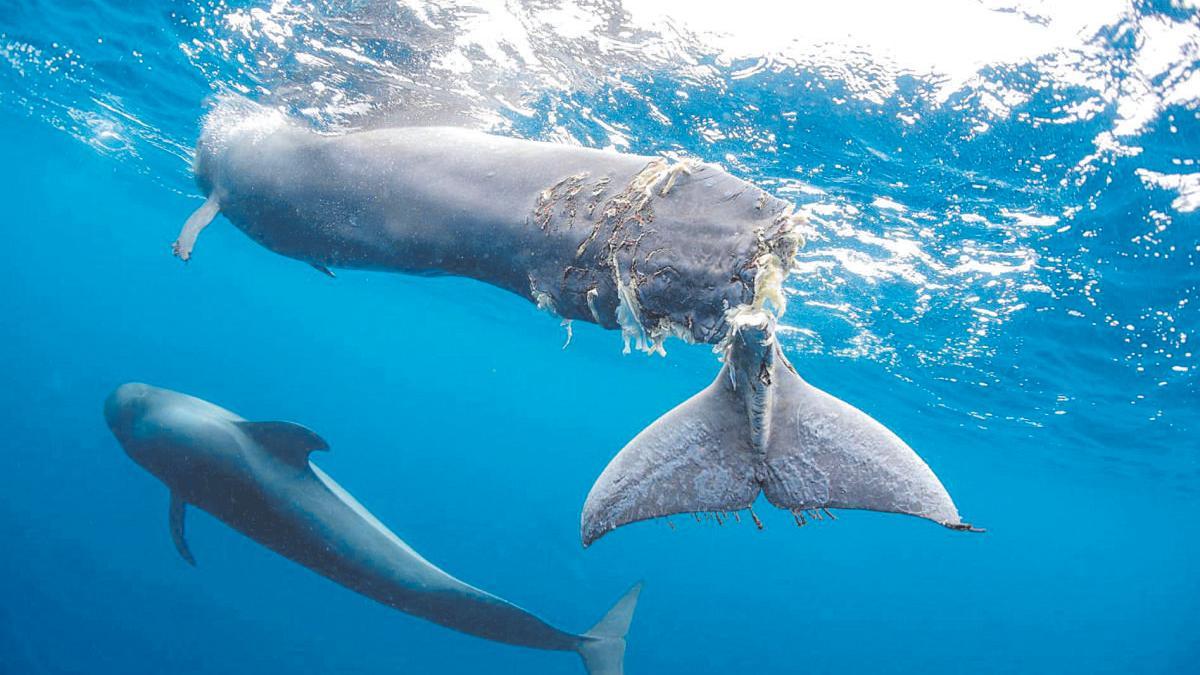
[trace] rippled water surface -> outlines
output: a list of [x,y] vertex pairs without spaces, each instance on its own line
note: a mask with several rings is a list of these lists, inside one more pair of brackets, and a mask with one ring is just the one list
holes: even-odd
[[[1100,672],[1191,672],[1200,656],[1200,583],[1195,576],[1200,384],[1200,8],[1194,0],[1064,2],[976,1],[788,3],[661,0],[139,3],[0,0],[0,99],[4,124],[4,350],[9,445],[0,526],[15,544],[0,565],[15,601],[0,610],[0,669],[9,672],[396,672],[575,672],[576,663],[470,640],[386,613],[242,542],[213,522],[198,527],[214,565],[182,570],[167,542],[165,500],[121,455],[98,420],[103,393],[123,379],[151,379],[214,399],[255,418],[297,418],[337,440],[330,471],[435,562],[573,627],[588,625],[629,580],[646,577],[648,591],[630,642],[629,672]],[[789,280],[784,347],[803,375],[895,427],[947,482],[965,514],[993,531],[967,539],[892,517],[855,514],[816,532],[769,520],[766,532],[641,525],[583,553],[576,544],[577,511],[595,474],[636,430],[710,380],[718,366],[704,348],[669,343],[667,360],[620,356],[617,336],[585,327],[565,353],[554,321],[475,283],[346,272],[333,285],[222,226],[206,233],[198,260],[184,268],[166,246],[200,197],[190,178],[190,155],[205,108],[220,93],[244,94],[331,133],[402,124],[456,124],[524,138],[712,161],[794,203],[809,217],[798,271]]]

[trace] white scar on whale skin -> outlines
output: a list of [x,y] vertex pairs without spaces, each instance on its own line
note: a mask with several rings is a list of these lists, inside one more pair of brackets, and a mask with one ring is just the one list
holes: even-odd
[[186,506],[198,507],[257,543],[361,595],[398,610],[474,636],[523,647],[578,653],[590,675],[622,675],[626,634],[640,593],[640,583],[631,588],[590,631],[579,634],[562,631],[514,604],[457,579],[423,558],[309,459],[312,452],[329,450],[328,444],[311,430],[289,422],[251,422],[211,403],[184,394],[139,383],[119,386],[105,402],[104,413],[110,429],[129,456],[169,488],[169,523],[175,547],[188,564],[196,565],[184,532]]
[[915,515],[954,529],[968,529],[940,480],[908,445],[869,415],[803,381],[774,339],[776,319],[787,306],[783,285],[803,240],[795,207],[715,165],[516,139],[445,127],[382,128],[333,136],[319,134],[273,110],[240,99],[220,101],[205,122],[194,165],[197,181],[206,196],[220,194],[220,213],[260,245],[329,273],[330,266],[469,277],[515,293],[564,321],[584,320],[618,332],[626,349],[663,354],[667,338],[713,345],[725,364],[713,384],[642,431],[612,461],[590,491],[580,522],[584,545],[623,524],[678,513],[738,511],[763,492],[771,502],[798,515],[826,508],[862,509]]

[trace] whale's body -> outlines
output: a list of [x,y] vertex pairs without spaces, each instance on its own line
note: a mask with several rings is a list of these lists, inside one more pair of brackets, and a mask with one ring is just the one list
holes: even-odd
[[220,109],[205,127],[196,162],[197,181],[228,219],[268,249],[318,266],[389,270],[424,275],[450,274],[474,278],[521,295],[567,319],[587,321],[624,330],[650,349],[670,334],[709,344],[724,338],[727,310],[752,301],[758,266],[794,255],[796,243],[788,204],[710,164],[682,163],[671,166],[657,158],[506,138],[457,128],[431,127],[383,129],[338,136],[323,136],[284,120],[260,116],[258,125]]
[[593,487],[584,508],[582,531],[584,544],[625,523],[683,512],[747,509],[759,494],[798,514],[820,508],[858,508],[918,515],[955,529],[968,529],[937,477],[906,444],[868,415],[802,381],[775,342],[774,320],[766,310],[783,308],[781,285],[801,242],[791,206],[716,166],[515,139],[452,128],[396,128],[326,137],[251,103],[226,101],[209,114],[197,151],[195,172],[208,201],[186,223],[175,252],[187,260],[199,230],[219,212],[263,246],[328,271],[329,267],[376,269],[424,275],[452,274],[474,278],[518,294],[568,320],[584,320],[618,330],[645,351],[659,351],[668,336],[717,345],[727,363],[714,385],[659,420],[627,445]]
[[171,492],[170,524],[177,549],[188,562],[195,564],[184,534],[184,509],[193,504],[262,545],[354,591],[396,609],[472,635],[523,647],[580,653],[592,674],[620,675],[625,637],[637,597],[636,586],[590,633],[579,635],[561,631],[517,606],[459,580],[430,563],[390,531],[326,474],[308,461],[309,452],[329,448],[319,436],[301,426],[285,422],[251,422],[209,402],[180,393],[141,384],[119,386],[104,405],[109,426],[130,457],[166,484]]

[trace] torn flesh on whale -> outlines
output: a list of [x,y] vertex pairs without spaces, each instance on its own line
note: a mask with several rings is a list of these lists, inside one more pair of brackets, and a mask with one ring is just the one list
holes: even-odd
[[[803,217],[794,213],[794,206],[789,203],[772,224],[774,231],[768,234],[762,227],[756,228],[757,250],[747,267],[755,270],[753,307],[763,308],[768,302],[780,316],[787,307],[782,285],[798,251],[803,245],[803,238],[797,229],[804,221]],[[666,355],[664,344],[672,336],[688,343],[697,343],[693,328],[666,316],[647,325],[639,296],[639,280],[631,269],[623,272],[615,248],[606,259],[618,300],[615,317],[622,336],[624,353],[630,353],[632,347],[647,354]],[[705,168],[703,164],[692,160],[683,160],[671,164],[661,158],[655,158],[635,177],[623,193],[629,215],[624,221],[653,220],[652,202],[656,199],[667,198],[681,176],[691,176]],[[587,176],[572,176],[575,181],[583,181]],[[716,350],[720,350],[724,340],[718,340]],[[738,309],[725,307],[726,313]]]

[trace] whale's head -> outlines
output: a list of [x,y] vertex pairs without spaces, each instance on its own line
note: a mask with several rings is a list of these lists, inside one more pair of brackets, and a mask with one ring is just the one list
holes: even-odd
[[262,105],[240,96],[225,95],[219,97],[204,119],[194,159],[193,170],[198,185],[206,196],[220,190],[223,176],[228,169],[231,149],[249,149],[268,135],[286,127],[295,126],[280,110]]

